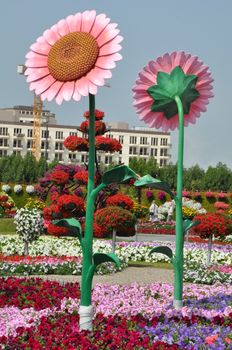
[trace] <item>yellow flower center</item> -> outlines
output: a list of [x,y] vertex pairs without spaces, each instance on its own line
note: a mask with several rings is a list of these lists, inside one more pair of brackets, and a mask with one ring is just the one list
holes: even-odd
[[76,80],[82,77],[88,73],[94,66],[98,57],[99,52],[99,48],[96,40],[91,34],[83,32],[73,32],[75,33],[70,33],[64,36],[55,43],[52,47],[48,55],[48,68],[51,75],[57,80],[65,82],[70,81]]

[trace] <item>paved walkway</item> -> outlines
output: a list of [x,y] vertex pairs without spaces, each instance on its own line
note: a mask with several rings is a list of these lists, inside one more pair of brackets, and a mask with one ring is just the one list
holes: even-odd
[[[149,267],[128,267],[122,271],[109,275],[95,275],[93,281],[93,286],[100,283],[103,284],[110,284],[108,285],[117,284],[130,284],[134,282],[138,282],[140,284],[144,283],[147,284],[155,282],[164,282],[172,284],[173,282],[173,269],[165,269]],[[80,282],[82,276],[64,275],[45,275],[41,276],[35,276],[45,279],[54,280],[58,281],[62,283],[69,282]],[[34,275],[29,277],[35,277]]]

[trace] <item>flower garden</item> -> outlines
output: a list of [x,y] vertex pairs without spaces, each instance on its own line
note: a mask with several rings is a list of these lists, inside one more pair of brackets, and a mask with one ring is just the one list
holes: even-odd
[[[64,140],[64,146],[71,152],[77,151],[88,152],[88,162],[85,166],[60,164],[45,173],[36,185],[2,184],[0,199],[1,216],[13,217],[16,234],[0,234],[0,349],[34,349],[55,349],[97,349],[115,350],[170,349],[190,350],[205,349],[232,349],[232,229],[231,194],[206,192],[203,200],[203,193],[183,190],[183,169],[184,127],[195,123],[213,95],[212,78],[208,68],[195,56],[181,52],[174,52],[161,56],[155,61],[150,61],[141,71],[133,89],[134,106],[141,119],[152,128],[162,128],[164,132],[179,128],[177,178],[176,191],[170,188],[169,184],[148,174],[142,176],[126,165],[120,164],[104,171],[98,162],[97,152],[120,152],[122,147],[119,140],[104,135],[107,131],[103,112],[95,108],[95,96],[99,87],[105,85],[105,79],[111,78],[111,71],[122,58],[120,52],[122,39],[116,24],[103,14],[97,15],[95,11],[87,11],[67,17],[45,31],[30,48],[30,52],[26,55],[25,74],[30,87],[43,101],[55,99],[58,105],[73,98],[77,103],[83,96],[89,96],[89,111],[84,113],[84,120],[78,129],[83,136],[71,135]],[[129,285],[124,277],[119,284],[114,284],[114,277],[125,272],[130,273],[130,268],[139,265],[141,277],[147,266],[157,272],[157,279],[147,284],[135,281]],[[154,239],[150,242],[129,240],[137,233],[168,235],[166,243]],[[149,221],[149,206],[155,198],[158,204],[157,222]],[[28,198],[27,203],[19,208],[9,194],[20,197],[25,189]],[[97,283],[93,286],[94,273],[98,275],[110,275],[112,284]],[[165,277],[171,272],[174,281],[173,285],[159,282],[158,266]],[[115,235],[130,238],[126,241],[116,242]],[[63,282],[66,274],[73,282]],[[56,281],[49,280],[49,275],[55,275]],[[175,243],[169,238],[175,236]]]

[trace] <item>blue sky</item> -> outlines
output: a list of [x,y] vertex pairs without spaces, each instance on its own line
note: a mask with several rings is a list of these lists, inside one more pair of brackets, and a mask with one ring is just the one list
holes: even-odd
[[[232,89],[232,47],[231,43],[232,27],[231,15],[232,11],[232,0],[213,1],[209,0],[168,0],[164,1],[150,0],[124,0],[119,1],[107,0],[41,0],[37,1],[23,0],[8,0],[1,2],[0,19],[0,38],[1,46],[0,61],[0,108],[9,107],[19,104],[33,104],[33,97],[24,78],[16,73],[17,64],[24,63],[26,54],[31,44],[48,28],[62,18],[74,13],[88,9],[95,9],[99,13],[105,12],[112,21],[118,23],[121,34],[124,38],[122,51],[123,59],[112,72],[114,77],[108,81],[111,88],[100,88],[97,97],[97,108],[104,110],[106,114],[106,121],[126,121],[132,126],[146,126],[139,121],[132,104],[132,96],[131,89],[137,77],[138,73],[147,62],[167,52],[171,52],[175,50],[183,50],[198,56],[210,67],[214,80],[214,92],[215,96],[210,102],[207,112],[202,114],[196,125],[192,125],[185,129],[185,151],[184,162],[186,167],[197,164],[206,169],[210,165],[216,165],[220,160],[232,168],[232,115],[231,111]],[[45,107],[56,113],[59,124],[67,124],[78,125],[82,119],[82,115],[88,105],[88,100],[84,97],[79,103],[73,102],[65,102],[62,106],[58,106],[54,103],[45,103]],[[172,146],[172,161],[175,162],[177,157],[177,130],[171,134]]]

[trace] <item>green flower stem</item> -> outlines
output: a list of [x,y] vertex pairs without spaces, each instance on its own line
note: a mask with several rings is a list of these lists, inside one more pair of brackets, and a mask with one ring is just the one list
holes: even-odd
[[81,294],[81,306],[87,306],[91,305],[91,295],[92,279],[88,278],[88,274],[92,264],[92,257],[93,235],[93,227],[94,205],[94,197],[92,193],[94,189],[94,176],[95,154],[95,96],[89,93],[89,109],[90,113],[89,120],[89,151],[88,174],[87,202],[86,211],[85,232],[83,240],[83,252],[82,265],[83,263],[82,271]]
[[175,262],[175,266],[174,270],[175,274],[174,279],[174,307],[182,307],[183,282],[183,254],[184,240],[183,225],[182,202],[183,175],[183,162],[184,140],[184,117],[183,106],[180,97],[176,95],[175,100],[177,106],[179,119],[179,128],[178,151],[177,181],[176,207],[176,243]]

